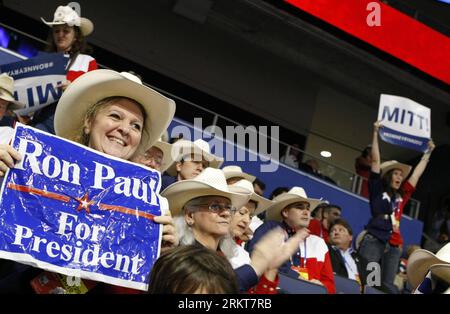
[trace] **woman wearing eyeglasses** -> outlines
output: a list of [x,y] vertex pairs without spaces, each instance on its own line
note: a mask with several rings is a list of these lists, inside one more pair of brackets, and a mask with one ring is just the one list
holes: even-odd
[[[194,179],[180,181],[171,185],[164,190],[162,195],[168,199],[181,245],[189,245],[193,244],[205,247],[222,254],[220,250],[220,243],[229,235],[230,225],[237,208],[240,208],[247,203],[251,196],[247,189],[227,186],[225,176],[221,170],[211,168],[207,168]],[[243,265],[235,270],[238,280],[240,291],[245,293],[258,283],[259,278],[266,270],[276,268],[287,260],[296,249],[301,239],[299,235],[284,243],[284,235],[279,230],[275,230],[256,244],[249,264]]]

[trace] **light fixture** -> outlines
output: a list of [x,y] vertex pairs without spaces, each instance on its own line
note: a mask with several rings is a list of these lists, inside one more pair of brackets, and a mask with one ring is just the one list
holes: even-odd
[[321,151],[320,155],[325,158],[330,158],[332,155],[332,153],[328,151]]

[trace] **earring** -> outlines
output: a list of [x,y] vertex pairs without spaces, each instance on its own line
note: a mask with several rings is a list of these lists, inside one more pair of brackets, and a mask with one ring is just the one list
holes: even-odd
[[187,226],[192,227],[194,223],[193,221],[190,221],[186,223],[189,225]]

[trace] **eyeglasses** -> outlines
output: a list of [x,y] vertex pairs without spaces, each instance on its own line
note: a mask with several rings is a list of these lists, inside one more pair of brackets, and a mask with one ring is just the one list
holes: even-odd
[[208,208],[209,211],[213,213],[219,214],[225,211],[227,211],[232,214],[234,214],[235,213],[237,209],[232,205],[220,203],[214,203],[216,202],[209,204],[195,204],[188,206],[191,208],[205,207]]
[[148,153],[145,153],[143,156],[146,161],[153,161],[156,165],[161,166],[163,158],[161,157],[155,156]]

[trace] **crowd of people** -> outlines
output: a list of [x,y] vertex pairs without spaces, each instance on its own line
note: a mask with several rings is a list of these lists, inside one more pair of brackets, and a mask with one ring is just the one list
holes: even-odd
[[[190,141],[182,138],[171,144],[161,139],[176,112],[174,101],[143,85],[139,77],[130,73],[98,69],[93,58],[83,54],[84,40],[93,30],[93,23],[79,16],[71,7],[58,7],[53,22],[46,22],[51,28],[52,50],[69,54],[70,58],[66,82],[60,87],[65,89],[58,103],[39,113],[29,121],[31,125],[113,157],[142,164],[162,173],[161,197],[166,197],[170,210],[161,216],[156,216],[154,222],[162,225],[161,255],[151,269],[149,293],[230,293],[279,294],[279,273],[283,273],[324,287],[329,294],[336,293],[335,276],[341,276],[358,282],[362,289],[368,282],[368,263],[375,262],[381,265],[381,289],[390,293],[399,293],[394,283],[401,262],[402,246],[400,219],[405,205],[425,169],[435,145],[430,140],[429,147],[410,175],[411,167],[396,161],[381,162],[378,141],[379,122],[375,122],[372,144],[367,154],[370,158],[368,193],[372,217],[355,248],[352,228],[342,216],[342,208],[337,204],[330,204],[307,196],[308,186],[279,187],[273,192],[270,200],[263,196],[264,184],[253,174],[246,173],[237,165],[221,168],[224,159],[211,153],[208,143],[202,140]],[[450,255],[448,245],[435,255],[423,250],[412,252],[407,267],[407,274],[412,291],[421,293],[442,292],[442,286],[449,283]],[[0,292],[33,292],[30,282],[44,271],[6,260],[0,260]],[[13,80],[4,73],[0,78],[0,109],[9,110],[20,107],[13,98]],[[0,147],[0,176],[22,158],[8,143],[6,137]],[[91,293],[139,293],[134,290],[105,284],[89,284]],[[440,283],[439,289],[424,289],[427,279]]]

